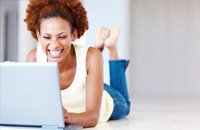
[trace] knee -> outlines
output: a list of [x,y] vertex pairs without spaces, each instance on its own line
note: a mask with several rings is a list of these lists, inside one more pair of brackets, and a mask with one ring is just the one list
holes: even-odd
[[124,118],[130,113],[130,103],[125,106],[116,108],[113,112],[109,120],[116,120]]
[[131,107],[131,105],[130,101],[127,101],[127,111],[126,116],[129,115]]

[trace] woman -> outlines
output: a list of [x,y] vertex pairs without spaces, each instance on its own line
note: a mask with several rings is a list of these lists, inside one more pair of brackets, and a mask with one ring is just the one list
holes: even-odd
[[[130,108],[130,103],[126,84],[125,71],[128,65],[129,61],[119,59],[117,52],[117,42],[120,26],[116,25],[110,30],[104,27],[100,27],[97,33],[95,44],[96,48],[83,45],[78,45],[72,44],[76,39],[81,37],[88,28],[87,14],[81,2],[77,0],[44,0],[40,1],[36,0],[30,0],[28,6],[26,19],[24,20],[27,24],[27,29],[31,31],[32,35],[37,41],[41,43],[42,51],[38,48],[36,48],[30,51],[27,57],[27,62],[36,62],[41,61],[41,57],[42,53],[45,53],[47,59],[42,59],[43,62],[57,62],[58,64],[60,83],[65,123],[70,124],[82,124],[86,127],[92,127],[96,126],[98,122],[105,122],[108,120],[121,119],[128,115]],[[103,63],[101,51],[105,45],[110,51],[110,76],[111,81],[110,86],[103,84]]]

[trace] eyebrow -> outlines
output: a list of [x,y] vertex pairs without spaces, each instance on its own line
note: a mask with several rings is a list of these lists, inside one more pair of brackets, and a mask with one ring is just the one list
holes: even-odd
[[[62,32],[57,35],[60,35],[64,33],[66,32]],[[45,33],[46,35],[50,35],[51,34]]]
[[60,35],[64,33],[66,32],[60,32],[62,33],[58,34],[59,35]]

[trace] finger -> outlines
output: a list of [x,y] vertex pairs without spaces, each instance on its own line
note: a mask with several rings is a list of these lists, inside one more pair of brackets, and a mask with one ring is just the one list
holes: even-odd
[[67,111],[63,106],[63,113],[69,113]]
[[66,123],[70,123],[69,122],[68,118],[64,118],[64,122]]
[[64,116],[64,118],[68,118],[68,115],[67,114],[63,114]]

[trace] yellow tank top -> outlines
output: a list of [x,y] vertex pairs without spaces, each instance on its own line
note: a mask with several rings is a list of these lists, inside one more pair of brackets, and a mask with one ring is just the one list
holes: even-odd
[[[63,106],[64,107],[69,111],[67,112],[80,113],[81,113],[85,111],[86,105],[86,81],[87,77],[86,68],[86,57],[89,46],[84,45],[80,45],[72,44],[73,45],[75,49],[77,66],[76,71],[75,77],[72,83],[69,88],[66,89],[61,91],[62,102]],[[105,122],[108,120],[112,113],[113,109],[113,100],[107,91],[104,90],[103,92],[101,108],[100,113],[99,122]],[[37,51],[37,62],[46,62],[47,60],[47,58],[42,49],[41,46],[38,46]]]

